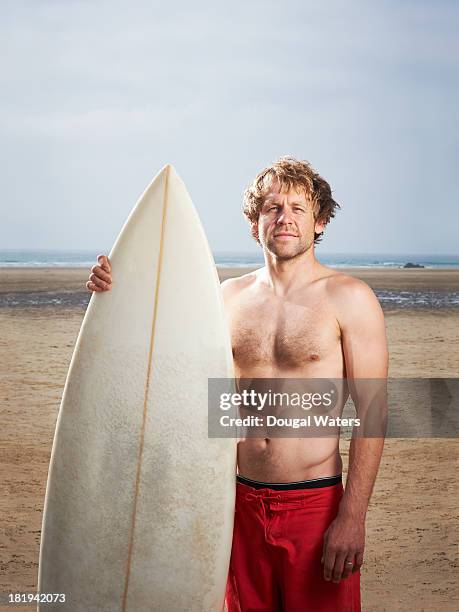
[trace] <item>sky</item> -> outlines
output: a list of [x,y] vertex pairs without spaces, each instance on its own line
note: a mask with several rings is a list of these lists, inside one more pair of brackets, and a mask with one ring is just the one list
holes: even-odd
[[1,200],[0,249],[91,249],[108,252],[137,198],[164,163],[172,163],[187,185],[214,251],[248,252],[258,250],[241,211],[243,191],[260,169],[286,153],[308,161],[330,184],[341,209],[328,226],[318,252],[459,254],[458,228],[459,86],[459,3],[451,1],[341,1],[285,0],[180,1],[4,0],[0,5],[0,160]]

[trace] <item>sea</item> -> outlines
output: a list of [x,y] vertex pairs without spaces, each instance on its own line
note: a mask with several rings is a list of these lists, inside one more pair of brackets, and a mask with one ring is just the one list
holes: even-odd
[[[323,264],[338,268],[353,267],[376,268],[401,268],[408,263],[419,265],[428,268],[459,268],[459,255],[403,254],[377,254],[321,253],[320,249],[316,250],[316,257]],[[98,253],[108,253],[108,249],[98,251],[92,250],[0,250],[0,267],[89,267],[95,264]],[[255,252],[217,252],[213,256],[218,267],[246,267],[263,265],[263,259],[261,251]]]
[[[413,267],[421,267],[429,269],[459,269],[459,255],[399,254],[358,254],[322,253],[317,248],[316,255],[321,263],[336,268],[364,268],[397,269],[409,264]],[[98,251],[88,250],[0,250],[0,268],[54,268],[65,267],[89,269],[95,262],[99,253],[108,253],[108,249]],[[423,309],[434,310],[459,308],[459,286],[457,291],[428,289],[408,290],[375,289],[376,294],[384,310],[399,309]],[[86,307],[90,296],[83,286],[81,292],[64,292],[54,293],[47,291],[34,291],[6,292],[2,290],[0,280],[0,307],[42,307],[46,306],[63,307]],[[246,253],[237,252],[214,252],[214,258],[218,267],[254,267],[263,265],[262,251]]]

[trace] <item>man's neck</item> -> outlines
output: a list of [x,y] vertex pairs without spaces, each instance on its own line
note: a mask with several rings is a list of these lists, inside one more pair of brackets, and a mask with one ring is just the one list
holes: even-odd
[[318,269],[322,267],[315,257],[313,247],[312,247],[305,252],[291,259],[279,259],[272,253],[264,251],[264,256],[266,265],[263,271],[262,279],[272,287],[274,293],[279,296],[286,296],[290,293],[302,288],[306,286],[318,277]]

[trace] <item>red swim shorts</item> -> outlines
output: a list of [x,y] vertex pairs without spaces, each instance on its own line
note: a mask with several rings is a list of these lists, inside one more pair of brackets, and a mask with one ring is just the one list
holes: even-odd
[[343,494],[343,487],[341,481],[337,484],[315,488],[287,490],[275,490],[268,488],[255,488],[237,482],[235,523],[226,598],[227,612],[360,612],[360,575],[358,571],[338,583],[325,580],[323,576],[322,554],[324,533],[337,514],[339,503]]

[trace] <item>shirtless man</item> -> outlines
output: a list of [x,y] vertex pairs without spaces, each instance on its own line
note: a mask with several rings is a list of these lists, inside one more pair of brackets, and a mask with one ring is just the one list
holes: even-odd
[[[314,247],[338,206],[333,199],[329,185],[310,165],[290,157],[284,157],[262,171],[244,193],[244,213],[250,222],[252,234],[264,250],[265,267],[221,284],[231,332],[236,378],[272,378],[386,379],[388,358],[383,312],[375,295],[365,283],[320,264],[315,257]],[[348,474],[345,491],[341,481],[342,464],[338,437],[266,438],[247,437],[238,443],[238,479],[233,545],[227,591],[227,611],[343,612],[360,610],[360,576],[365,540],[365,519],[383,448],[383,437],[353,437],[350,444]],[[112,279],[109,258],[100,255],[87,284],[90,291],[109,291]],[[363,396],[356,404],[357,415],[366,407]]]

